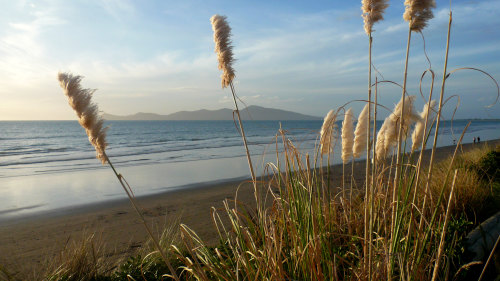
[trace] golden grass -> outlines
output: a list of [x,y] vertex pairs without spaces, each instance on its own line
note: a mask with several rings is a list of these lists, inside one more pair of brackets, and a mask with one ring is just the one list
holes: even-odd
[[355,130],[354,134],[355,134],[354,140],[353,153],[353,157],[355,158],[359,158],[366,149],[367,137],[367,129],[369,120],[368,115],[369,104],[367,103],[363,108],[358,118],[358,121]]
[[335,136],[336,125],[335,123],[337,115],[337,113],[332,110],[330,110],[325,117],[320,132],[320,148],[321,154],[328,154],[332,152],[333,150],[333,139]]
[[85,129],[89,139],[89,141],[94,147],[97,153],[97,157],[104,164],[106,163],[105,150],[107,145],[106,140],[106,132],[107,128],[103,126],[104,121],[100,115],[99,110],[96,104],[92,102],[91,98],[95,90],[82,88],[80,84],[82,77],[80,76],[74,76],[69,73],[58,73],[58,79],[61,87],[64,93],[68,98],[69,105],[73,108],[78,117],[78,120],[81,126]]
[[[346,143],[342,157],[353,154],[360,157],[363,143],[366,147],[365,185],[347,198],[344,188],[331,188],[330,167],[322,167],[322,158],[325,153],[330,161],[336,143],[335,120],[339,111],[331,110],[325,118],[320,134],[320,143],[314,156],[302,155],[281,129],[276,139],[280,139],[283,146],[277,153],[276,162],[267,164],[268,180],[257,182],[255,177],[232,82],[234,76],[232,47],[230,39],[231,30],[224,16],[215,15],[211,19],[214,35],[215,48],[222,73],[222,88],[230,86],[255,190],[256,208],[235,204],[233,208],[226,199],[223,211],[213,210],[213,218],[221,243],[215,247],[208,246],[192,229],[185,225],[180,226],[182,249],[169,238],[161,246],[151,234],[156,249],[168,266],[172,277],[179,280],[179,276],[187,280],[428,280],[448,279],[457,240],[448,241],[447,237],[459,235],[447,226],[454,216],[476,208],[493,194],[481,185],[482,180],[471,167],[485,152],[458,153],[459,146],[449,160],[435,166],[434,159],[443,103],[445,82],[443,78],[436,122],[427,124],[429,106],[419,118],[413,111],[414,96],[406,96],[406,83],[411,32],[420,32],[432,16],[433,0],[405,1],[405,20],[409,21],[409,29],[402,97],[382,126],[376,139],[371,139],[371,52],[373,23],[382,19],[383,10],[387,7],[386,1],[372,1],[362,0],[365,30],[369,36],[369,73],[368,102],[358,119],[359,123],[354,134],[354,148],[350,148],[353,141],[349,117],[344,118],[346,134],[342,133]],[[404,154],[405,143],[412,124],[422,118],[416,135],[423,143],[420,155]],[[91,268],[89,257],[75,250],[75,260],[61,268],[73,268],[77,273],[82,268],[93,274],[98,271]],[[435,124],[435,136],[429,163],[423,163],[422,158],[430,132],[427,128]],[[451,23],[450,13],[444,71],[443,77],[447,77],[447,63]],[[168,261],[175,258],[182,265],[174,270]],[[377,161],[370,167],[371,148],[377,155]],[[128,195],[129,188],[121,175],[116,174]],[[385,158],[396,145],[397,149],[391,160]],[[158,254],[153,252],[145,257],[155,260]],[[424,166],[429,169],[426,176],[421,175]],[[84,248],[86,252],[95,253],[94,249]],[[133,198],[129,195],[132,203],[137,210]],[[171,254],[168,260],[163,252]]]
[[350,108],[345,112],[344,117],[344,119],[342,123],[342,129],[341,133],[342,143],[342,153],[341,157],[343,161],[343,163],[346,163],[350,161],[352,157],[353,153],[354,138],[353,117],[352,109]]
[[113,265],[108,262],[103,254],[105,245],[98,235],[94,234],[88,235],[90,236],[83,235],[81,241],[74,241],[66,245],[57,257],[54,258],[48,266],[47,273],[44,275],[48,276],[47,280],[93,280],[99,276],[107,274],[112,270]]
[[[475,168],[481,158],[485,156],[487,152],[492,151],[493,148],[483,145],[477,145],[478,147],[468,152],[459,154],[452,165],[450,158],[437,164],[432,171],[434,175],[431,181],[431,201],[438,196],[444,185],[444,193],[447,197],[450,192],[450,182],[445,182],[447,171],[451,166],[458,171],[455,187],[455,194],[451,209],[452,214],[467,214],[471,220],[475,220],[475,212],[484,212],[484,207],[491,207],[491,205],[487,205],[489,197],[490,199],[493,193],[492,186],[492,182],[481,179]],[[445,207],[442,203],[440,207],[442,211]]]
[[431,102],[425,104],[423,109],[419,116],[420,117],[417,121],[411,136],[412,142],[412,151],[419,149],[424,140],[425,134],[426,129],[429,128],[430,122],[433,118],[429,115],[434,112],[435,102],[433,99]]
[[377,21],[383,20],[383,14],[386,8],[388,7],[387,0],[362,0],[362,15],[364,22],[364,29],[367,35],[371,35],[373,28],[374,23],[379,22]]
[[232,50],[232,46],[230,38],[231,32],[231,28],[227,22],[227,17],[219,15],[213,15],[210,19],[214,33],[213,37],[215,45],[215,51],[217,55],[219,64],[218,63],[218,68],[223,71],[221,78],[222,87],[224,88],[230,85],[235,76],[234,70],[232,64],[234,60]]
[[436,7],[435,0],[405,0],[404,4],[405,6],[405,11],[403,17],[409,24],[411,31],[419,32],[427,26],[427,22],[434,17],[433,14],[432,9]]

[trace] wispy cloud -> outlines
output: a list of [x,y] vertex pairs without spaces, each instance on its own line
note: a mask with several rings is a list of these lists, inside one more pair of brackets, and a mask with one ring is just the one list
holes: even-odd
[[[221,90],[216,56],[213,52],[212,32],[208,19],[214,13],[226,14],[232,24],[236,74],[237,93],[249,103],[267,106],[279,105],[306,113],[323,112],[354,99],[361,99],[365,96],[368,40],[363,32],[360,4],[347,1],[305,5],[295,2],[270,4],[263,1],[207,4],[202,1],[189,0],[173,3],[161,1],[141,2],[126,0],[96,0],[81,2],[54,0],[13,2],[5,6],[4,24],[0,25],[0,91],[4,105],[0,113],[19,104],[32,102],[33,112],[42,98],[49,104],[61,103],[62,108],[68,107],[52,91],[59,93],[54,76],[57,71],[69,71],[86,76],[85,82],[88,87],[100,88],[95,97],[106,111],[127,114],[137,111],[148,111],[162,113],[203,108],[215,109],[226,103],[232,102],[228,92]],[[496,14],[500,7],[500,1],[453,2],[453,21],[450,65],[483,67],[496,77],[500,75],[499,59],[500,37],[499,33],[500,19]],[[374,64],[388,81],[401,82],[408,24],[401,17],[403,6],[399,4],[390,6],[385,20],[375,25],[373,57]],[[438,2],[435,17],[424,31],[427,51],[435,69],[442,66],[448,19],[448,3]],[[423,42],[418,34],[412,37],[410,57],[410,91],[417,91],[420,73],[428,67],[423,51]],[[382,85],[380,89],[383,101],[391,104],[400,94],[398,87]],[[453,88],[453,84],[465,85],[474,83],[467,75],[450,83],[450,88],[459,93],[459,87]],[[13,92],[18,93],[14,99],[8,96]]]
[[11,84],[18,85],[28,84],[35,80],[39,81],[50,67],[50,63],[46,57],[46,47],[44,43],[44,33],[51,28],[65,24],[64,20],[57,16],[57,9],[53,7],[45,8],[32,5],[20,8],[28,10],[28,19],[23,21],[19,20],[9,22],[5,28],[4,35],[0,40],[0,75],[8,79],[4,86]]
[[382,32],[387,33],[392,33],[406,30],[407,32],[408,28],[409,28],[407,23],[398,23],[400,24],[391,25],[386,27]]
[[[500,22],[500,18],[498,17],[497,12],[500,8],[500,1],[478,1],[471,3],[467,3],[452,5],[453,19],[454,24],[463,25],[467,25],[471,27],[477,24],[485,24],[485,23],[489,25],[495,22]],[[435,12],[435,18],[431,20],[429,27],[435,26],[439,23],[447,23],[449,18],[449,8],[444,7],[439,9]]]
[[132,3],[128,0],[99,0],[99,5],[110,15],[116,20],[122,22],[128,20],[136,14],[136,10]]

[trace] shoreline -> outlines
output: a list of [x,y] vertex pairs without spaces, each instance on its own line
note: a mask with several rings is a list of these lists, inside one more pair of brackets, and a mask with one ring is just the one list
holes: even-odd
[[[0,253],[9,253],[8,255],[0,254],[0,265],[10,270],[16,269],[13,273],[26,278],[36,273],[40,274],[48,267],[47,260],[57,261],[59,254],[65,247],[82,240],[93,234],[101,240],[105,246],[104,253],[109,260],[118,260],[136,254],[138,249],[148,239],[147,234],[142,224],[127,198],[120,198],[106,201],[66,208],[52,210],[20,218],[7,219],[0,222]],[[218,209],[223,207],[222,200],[227,199],[234,199],[236,190],[239,186],[238,200],[250,204],[255,201],[252,183],[246,178],[239,177],[226,180],[221,180],[191,184],[177,187],[173,190],[168,190],[158,193],[145,195],[137,197],[140,206],[145,209],[144,215],[149,224],[153,224],[153,233],[161,233],[165,226],[171,225],[178,220],[187,225],[206,241],[213,243],[218,242],[212,220],[211,207]],[[436,161],[444,159],[452,154],[456,146],[452,145],[437,148],[435,157]],[[488,141],[484,141],[479,144],[462,144],[462,151],[466,151],[485,143],[493,147],[500,144],[500,139]],[[342,164],[331,165],[333,172],[333,176],[340,182],[339,176],[342,172]],[[364,168],[364,159],[355,162],[355,170]],[[428,158],[431,150],[427,149],[424,155]]]
[[[0,227],[21,223],[24,223],[39,219],[54,218],[62,216],[83,214],[89,211],[103,209],[124,204],[130,204],[129,199],[124,195],[121,187],[117,190],[119,197],[109,198],[95,202],[81,203],[72,206],[58,207],[27,214],[16,214],[4,217],[0,217]],[[249,176],[237,176],[237,177],[218,179],[185,184],[156,189],[156,191],[140,194],[136,198],[140,201],[147,201],[154,198],[168,196],[166,195],[178,196],[190,191],[199,191],[205,189],[215,188],[222,185],[236,185],[243,182],[252,180]],[[36,204],[28,206],[0,211],[0,215],[37,208],[46,204]],[[451,145],[447,146],[436,147],[442,154],[445,149],[449,154],[457,145]],[[342,168],[342,163],[329,165],[334,172],[334,177],[340,170],[336,168]],[[424,160],[428,160],[431,148],[428,148],[424,154]],[[490,143],[500,143],[500,139],[493,140],[485,141],[479,144]],[[466,143],[461,145],[466,149],[473,147],[474,143]],[[360,162],[364,163],[364,159],[355,160],[355,166]],[[242,157],[237,157],[233,159],[239,159],[246,163],[246,158]],[[117,180],[112,176],[111,182],[116,183]],[[109,170],[106,168],[101,170]]]
[[[0,218],[0,230],[3,226],[7,226],[22,223],[27,223],[39,219],[48,219],[71,215],[77,215],[89,212],[89,211],[102,210],[126,204],[131,204],[127,196],[122,198],[117,198],[109,199],[97,202],[80,204],[79,205],[56,208],[55,209],[43,210],[35,213],[20,215],[15,215],[11,217]],[[202,182],[188,184],[171,187],[160,192],[152,193],[136,196],[137,201],[146,201],[153,200],[158,197],[175,196],[183,195],[183,193],[194,192],[205,189],[215,188],[224,185],[233,185],[252,180],[246,177],[235,177],[237,178],[232,178]],[[12,212],[19,210],[29,209],[39,207],[35,205],[12,210]],[[0,214],[11,212],[10,209],[6,211],[0,211]]]

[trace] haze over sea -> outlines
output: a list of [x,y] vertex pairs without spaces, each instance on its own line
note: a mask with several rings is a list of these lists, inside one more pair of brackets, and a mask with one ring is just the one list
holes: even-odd
[[[0,127],[0,221],[7,219],[64,208],[68,210],[80,205],[124,198],[125,194],[109,168],[102,166],[95,156],[95,149],[88,143],[86,134],[76,121],[1,121]],[[107,123],[109,127],[107,140],[109,144],[107,152],[111,160],[126,178],[137,196],[151,194],[219,181],[242,180],[250,177],[241,139],[232,121],[112,121]],[[264,162],[275,161],[275,137],[280,127],[279,121],[246,121],[244,124],[258,175],[262,174]],[[314,149],[322,121],[283,121],[281,125],[295,144],[302,151],[314,156]],[[473,120],[464,138],[464,143],[471,143],[474,137],[481,136],[481,142],[500,138],[500,120]],[[468,120],[456,120],[452,123],[446,120],[439,136],[438,146],[453,145],[453,139],[458,140]],[[337,145],[333,163],[340,163],[339,145]]]

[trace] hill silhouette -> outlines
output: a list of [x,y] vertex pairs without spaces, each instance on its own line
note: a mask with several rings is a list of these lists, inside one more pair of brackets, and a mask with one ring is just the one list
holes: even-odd
[[[141,112],[131,115],[121,116],[104,113],[103,118],[107,120],[233,120],[233,109],[223,108],[223,109],[213,110],[207,110],[205,109],[193,111],[181,111],[166,115],[151,113],[145,113]],[[250,106],[239,111],[243,120],[321,120],[321,117],[312,116],[284,110],[254,106]]]

